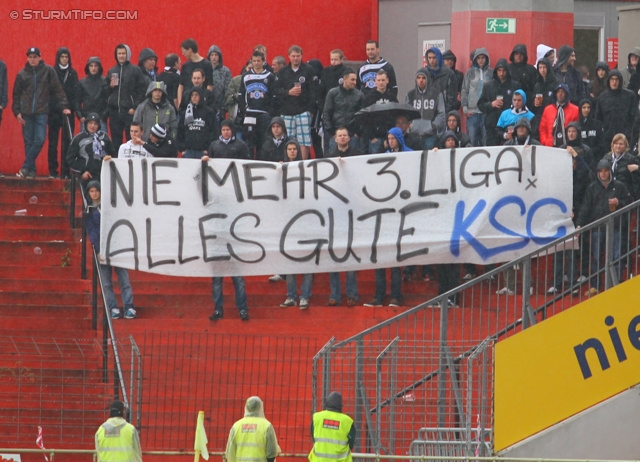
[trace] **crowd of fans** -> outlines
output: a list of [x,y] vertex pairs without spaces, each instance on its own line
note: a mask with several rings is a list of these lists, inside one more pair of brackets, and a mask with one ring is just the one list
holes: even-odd
[[[540,43],[533,60],[524,44],[515,45],[508,59],[503,57],[493,61],[485,47],[476,48],[469,56],[471,65],[464,75],[456,69],[457,57],[452,51],[429,48],[425,54],[426,66],[416,72],[413,88],[400,99],[393,65],[380,56],[379,44],[372,39],[365,44],[367,59],[359,68],[347,68],[342,50],[330,51],[330,65],[324,68],[318,59],[304,60],[302,48],[292,44],[286,57],[276,56],[269,63],[265,46],[258,45],[236,76],[224,64],[222,49],[213,44],[203,57],[195,40],[189,38],[180,44],[184,63],[176,53],[165,56],[163,71],[158,70],[158,55],[150,48],[141,49],[136,66],[126,43],[114,47],[115,64],[105,72],[101,57],[89,57],[81,80],[73,67],[69,48],[59,48],[54,66],[43,64],[39,48],[27,49],[27,63],[15,78],[11,110],[23,127],[25,161],[17,176],[28,178],[36,177],[35,161],[44,143],[48,125],[50,178],[68,178],[72,171],[78,173],[84,185],[99,178],[104,157],[178,157],[207,160],[211,158],[256,159],[271,162],[291,162],[316,157],[346,157],[362,154],[444,148],[538,144],[565,149],[574,159],[574,222],[582,226],[640,197],[637,148],[640,125],[637,94],[640,87],[640,73],[636,73],[640,48],[633,49],[623,70],[610,69],[606,62],[598,62],[592,81],[586,66],[575,68],[575,50],[565,44],[557,50]],[[286,299],[281,306],[308,309],[314,275],[303,275],[300,297],[294,275],[288,275]],[[357,114],[364,108],[400,102],[406,103],[414,110],[391,120],[380,118],[363,123]],[[414,277],[415,267],[391,269],[391,306],[402,306],[401,283]],[[437,267],[440,293],[459,285],[461,270],[456,264]],[[585,262],[599,262],[599,247],[591,242],[592,255],[582,255],[582,276],[571,259],[569,280],[585,283]],[[386,269],[376,270],[376,292],[368,306],[382,306],[386,295]],[[233,278],[241,319],[249,319],[243,278]],[[346,280],[346,305],[359,304],[356,273],[348,272]],[[223,318],[222,278],[213,278],[215,310],[211,320]],[[332,273],[329,306],[341,305],[340,274]],[[0,110],[8,106],[6,67],[0,60]],[[561,270],[548,293],[559,291],[567,271]],[[466,264],[464,280],[476,276],[476,267]],[[431,267],[424,267],[420,275],[427,280],[434,277]],[[61,138],[62,163],[58,164],[58,146]],[[597,282],[593,280],[590,293],[597,293]],[[557,258],[556,269],[568,266]],[[76,118],[81,129],[74,137]],[[278,281],[286,277],[274,275],[269,280]],[[512,293],[508,285],[498,293]]]

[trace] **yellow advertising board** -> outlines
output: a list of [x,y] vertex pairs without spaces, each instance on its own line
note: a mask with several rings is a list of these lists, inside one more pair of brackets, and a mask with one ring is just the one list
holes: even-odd
[[495,350],[494,437],[495,450],[499,451],[594,405],[640,382],[640,277],[636,277],[496,344]]

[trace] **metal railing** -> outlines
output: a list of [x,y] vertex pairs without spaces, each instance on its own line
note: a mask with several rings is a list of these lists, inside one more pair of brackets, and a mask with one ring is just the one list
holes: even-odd
[[[80,183],[78,174],[75,172],[71,172],[70,187],[69,217],[71,230],[77,228],[76,211],[76,197],[79,191],[81,196],[82,210],[84,211],[87,205],[87,203],[82,186]],[[82,235],[81,240],[82,244],[81,251],[81,258],[80,262],[81,266],[81,279],[87,279],[87,257],[86,246],[87,238],[86,229],[83,221],[81,231]]]
[[[112,369],[113,375],[113,397],[122,399],[129,412],[135,412],[137,416],[134,420],[136,427],[140,429],[142,398],[142,357],[133,337],[129,339],[132,345],[130,380],[130,388],[128,393],[121,362],[117,339],[114,330],[110,312],[104,294],[102,276],[99,270],[100,263],[95,248],[91,245],[92,267],[92,328],[97,331],[98,307],[98,287],[99,285],[104,309],[102,320],[102,328],[103,332],[102,347],[105,353],[103,357],[103,376],[105,383],[108,379],[109,370],[107,350],[111,347],[115,367]],[[91,244],[87,241],[86,225],[83,218],[82,227],[82,266],[83,278],[86,278],[86,246]],[[78,177],[73,172],[71,192],[71,205],[72,227],[75,223],[75,188]],[[78,183],[83,206],[83,215],[88,205],[86,193],[81,183]],[[136,396],[136,401],[131,400],[129,394]],[[134,367],[134,358],[138,360]]]
[[[546,244],[538,250],[492,270],[456,288],[341,342],[329,342],[313,359],[314,409],[320,407],[331,390],[342,391],[345,411],[354,417],[356,427],[363,438],[358,442],[357,451],[407,454],[421,427],[458,428],[468,456],[475,454],[470,431],[477,428],[484,442],[491,427],[493,380],[491,344],[571,307],[600,291],[608,289],[638,273],[638,221],[640,202],[636,202],[558,240]],[[388,362],[389,373],[381,375],[374,361],[382,354],[394,359]]]

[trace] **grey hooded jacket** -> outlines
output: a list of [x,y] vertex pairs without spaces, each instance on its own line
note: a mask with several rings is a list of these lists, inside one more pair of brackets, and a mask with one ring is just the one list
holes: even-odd
[[[472,114],[480,112],[477,104],[482,92],[482,88],[491,81],[493,74],[493,70],[490,66],[490,61],[488,51],[482,47],[476,49],[472,54],[472,59],[473,65],[467,71],[463,80],[461,96],[463,112],[466,114]],[[484,68],[479,67],[476,60],[481,55],[485,55],[487,59]]]
[[[158,124],[163,125],[174,140],[176,139],[177,131],[177,120],[175,108],[168,98],[165,82],[151,82],[148,86],[146,94],[146,98],[137,108],[133,117],[133,121],[141,123],[144,131],[144,140],[147,141],[153,125]],[[156,105],[152,100],[151,92],[156,89],[161,90],[163,94],[160,102]]]

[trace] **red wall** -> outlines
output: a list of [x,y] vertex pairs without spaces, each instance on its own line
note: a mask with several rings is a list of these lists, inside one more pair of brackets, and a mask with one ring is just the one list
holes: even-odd
[[[268,62],[276,55],[286,55],[288,47],[294,43],[303,47],[305,60],[318,58],[327,66],[330,49],[341,48],[350,60],[365,60],[364,43],[371,38],[377,38],[377,2],[373,0],[351,0],[347,2],[337,0],[282,2],[272,0],[239,2],[220,1],[198,2],[180,0],[167,2],[149,0],[96,2],[84,2],[69,0],[51,0],[44,2],[3,0],[0,6],[0,25],[2,32],[0,43],[0,57],[8,66],[10,105],[13,82],[17,73],[26,63],[26,50],[33,45],[41,49],[43,59],[50,64],[54,63],[56,51],[62,45],[71,50],[73,67],[84,77],[84,66],[89,56],[100,56],[105,71],[115,64],[113,52],[116,45],[121,42],[127,43],[132,51],[132,61],[137,64],[138,52],[145,47],[151,47],[159,57],[158,67],[162,68],[164,55],[173,52],[180,54],[180,42],[192,36],[199,44],[201,54],[205,55],[210,45],[216,43],[224,54],[224,62],[235,75],[250,56],[254,45],[261,43],[268,47]],[[16,173],[24,160],[24,149],[19,125],[10,110],[5,110],[0,131],[0,173]],[[127,11],[130,16],[137,15],[137,19],[123,20],[102,20],[84,19],[64,20],[42,19],[55,10],[75,11],[76,18],[83,11]],[[46,143],[37,162],[39,175],[47,174]],[[18,12],[18,19],[12,19],[14,12]],[[34,19],[24,19],[29,13]],[[26,10],[45,10],[39,13]]]
[[[451,49],[455,51],[458,58],[458,69],[463,72],[470,66],[469,53],[477,47],[485,47],[488,51],[492,68],[501,56],[508,59],[515,44],[524,43],[527,47],[529,64],[535,65],[537,45],[541,43],[557,49],[564,44],[573,45],[573,29],[574,19],[572,13],[553,13],[522,11],[467,11],[452,13],[451,38]],[[486,34],[486,20],[488,18],[516,18],[516,34]]]

